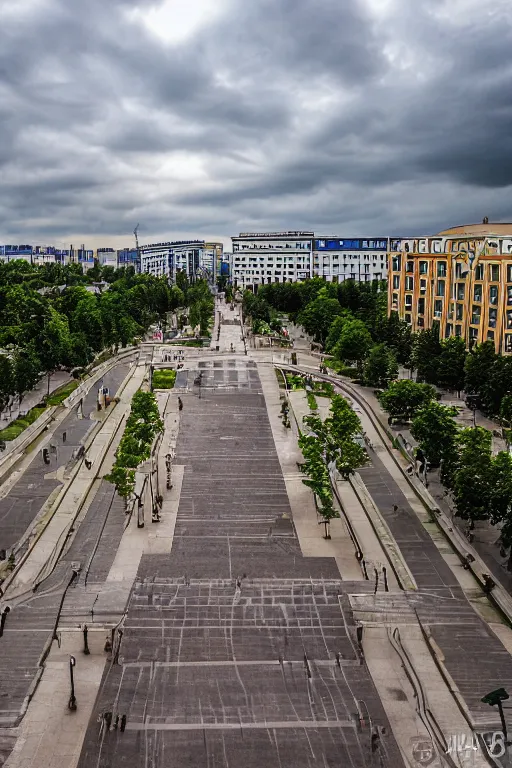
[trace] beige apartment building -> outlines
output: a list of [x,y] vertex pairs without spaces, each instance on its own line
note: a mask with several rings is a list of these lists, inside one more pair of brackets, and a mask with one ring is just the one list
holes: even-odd
[[512,354],[512,224],[493,224],[484,219],[483,224],[455,227],[430,237],[394,239],[390,240],[388,287],[388,312],[395,311],[412,326],[414,331],[431,327],[434,322],[439,322],[441,339],[456,335],[464,338],[468,346],[488,340],[494,341],[496,352]]

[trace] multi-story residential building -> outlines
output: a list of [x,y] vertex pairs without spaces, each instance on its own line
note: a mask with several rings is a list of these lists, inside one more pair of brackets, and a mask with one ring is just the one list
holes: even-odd
[[112,248],[108,247],[97,248],[96,256],[98,263],[102,266],[108,266],[116,268],[118,264],[116,251]]
[[2,245],[0,248],[0,261],[7,262],[21,259],[37,266],[52,263],[59,263],[64,264],[69,262],[70,255],[70,251],[56,248],[52,246],[11,245]]
[[352,279],[361,282],[384,279],[387,277],[387,253],[390,239],[386,237],[370,238],[354,238],[322,237],[314,240],[313,261],[313,276],[319,276],[330,282],[341,282],[348,279]]
[[127,267],[131,266],[134,267],[136,272],[140,272],[140,259],[139,254],[136,248],[124,248],[124,249],[117,250],[116,258],[117,257],[117,268]]
[[230,279],[232,274],[232,270],[233,254],[229,252],[223,252],[222,256],[217,264],[217,277],[222,276]]
[[150,273],[156,276],[166,276],[175,283],[177,271],[183,271],[192,282],[199,277],[206,277],[212,280],[216,277],[212,270],[216,257],[216,248],[218,244],[208,244],[215,247],[207,248],[205,242],[200,240],[171,242],[140,246],[141,266],[141,271]]
[[441,339],[456,335],[464,338],[468,346],[488,340],[493,341],[497,352],[512,353],[512,224],[490,224],[485,219],[482,225],[468,225],[447,230],[435,236],[391,241],[389,257],[388,310],[395,311],[416,330],[431,327],[435,321],[439,323]]
[[218,266],[223,258],[223,244],[215,242],[206,242],[204,248],[202,256],[202,266],[212,277],[214,279],[218,271]]
[[259,285],[276,282],[294,282],[304,280],[312,276],[312,257],[314,233],[306,231],[257,233],[241,233],[236,237],[232,237],[233,251],[232,280],[243,289],[256,290]]

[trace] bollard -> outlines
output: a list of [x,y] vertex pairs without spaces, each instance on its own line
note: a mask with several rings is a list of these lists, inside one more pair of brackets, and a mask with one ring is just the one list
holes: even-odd
[[88,645],[88,628],[86,624],[84,624],[83,627],[84,648],[83,651],[84,655],[89,655],[90,651]]

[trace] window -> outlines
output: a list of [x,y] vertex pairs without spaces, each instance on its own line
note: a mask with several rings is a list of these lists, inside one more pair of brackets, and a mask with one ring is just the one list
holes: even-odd
[[500,277],[499,272],[500,272],[499,265],[490,264],[489,269],[489,278],[491,282],[499,282]]
[[457,304],[456,307],[456,314],[455,319],[461,321],[463,318],[463,313],[464,305],[462,304]]
[[456,289],[456,296],[458,301],[464,301],[465,297],[465,284],[463,283],[458,283]]
[[481,315],[481,307],[477,305],[473,305],[472,310],[471,323],[474,324],[478,325],[480,323]]
[[508,265],[507,268],[507,282],[511,282],[512,284],[512,265]]
[[444,297],[445,295],[445,281],[443,280],[439,280],[437,281],[436,290],[436,295]]
[[406,264],[406,272],[409,273],[413,273],[414,271],[414,262],[412,261],[407,261]]
[[412,310],[412,295],[410,294],[406,294],[405,297],[405,308],[408,310]]
[[507,305],[512,305],[512,286],[508,286],[510,287],[507,287]]
[[483,280],[484,274],[484,269],[482,264],[480,264],[476,266],[475,271],[475,280]]
[[474,288],[474,297],[473,297],[475,302],[482,302],[482,285],[475,285]]
[[427,282],[426,279],[420,279],[420,292],[425,293],[426,291]]
[[507,329],[512,329],[512,311],[510,310],[509,309],[506,313],[506,325]]
[[441,318],[443,309],[443,301],[439,299],[436,299],[434,303],[434,316],[437,318]]
[[508,352],[512,352],[512,334],[505,334],[505,351]]
[[392,295],[392,304],[394,308],[398,308],[398,294],[394,293]]
[[462,277],[462,264],[463,263],[457,262],[455,266],[455,276],[457,279]]
[[498,303],[498,286],[490,286],[489,291],[489,303],[492,305],[497,305]]
[[393,256],[392,261],[392,270],[395,271],[400,271],[401,267],[401,257],[399,256]]
[[489,309],[489,320],[488,324],[491,328],[495,328],[496,327],[497,319],[497,309]]
[[457,337],[461,337],[462,335],[462,326],[460,325],[456,325],[455,328],[455,334]]
[[419,266],[419,270],[420,274],[427,274],[428,272],[428,262],[426,261],[420,261]]
[[425,299],[423,298],[419,298],[418,301],[418,314],[424,314],[425,310]]
[[[404,317],[405,321],[406,322],[410,324],[411,322],[411,315],[410,313],[406,313]],[[512,328],[512,325],[511,326]]]
[[406,276],[405,281],[405,290],[409,290],[412,291],[414,287],[414,278],[411,276]]
[[495,335],[494,331],[492,330],[488,330],[487,335],[487,340],[490,341],[494,341]]
[[469,330],[469,337],[470,341],[477,341],[478,335],[478,330],[479,329],[470,327]]
[[417,326],[420,327],[424,327],[424,318],[422,317],[418,317],[417,320]]
[[437,276],[440,277],[446,277],[447,273],[447,262],[445,261],[439,261],[437,264]]
[[445,335],[446,338],[450,337],[452,332],[452,326],[451,324],[447,324],[446,326]]

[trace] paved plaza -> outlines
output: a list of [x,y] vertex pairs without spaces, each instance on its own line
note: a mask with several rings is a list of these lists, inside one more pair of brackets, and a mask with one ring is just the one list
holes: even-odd
[[[80,768],[115,768],[126,763],[173,767],[278,765],[288,768],[314,765],[399,768],[403,764],[377,693],[360,653],[349,601],[333,558],[304,558],[301,553],[255,365],[246,359],[207,362],[188,374],[191,391],[184,399],[175,464],[185,467],[171,555],[143,555],[124,627],[119,665],[107,667],[79,763]],[[98,739],[98,715],[106,711],[126,716],[126,731],[111,730]],[[193,384],[202,370],[201,386]]]

